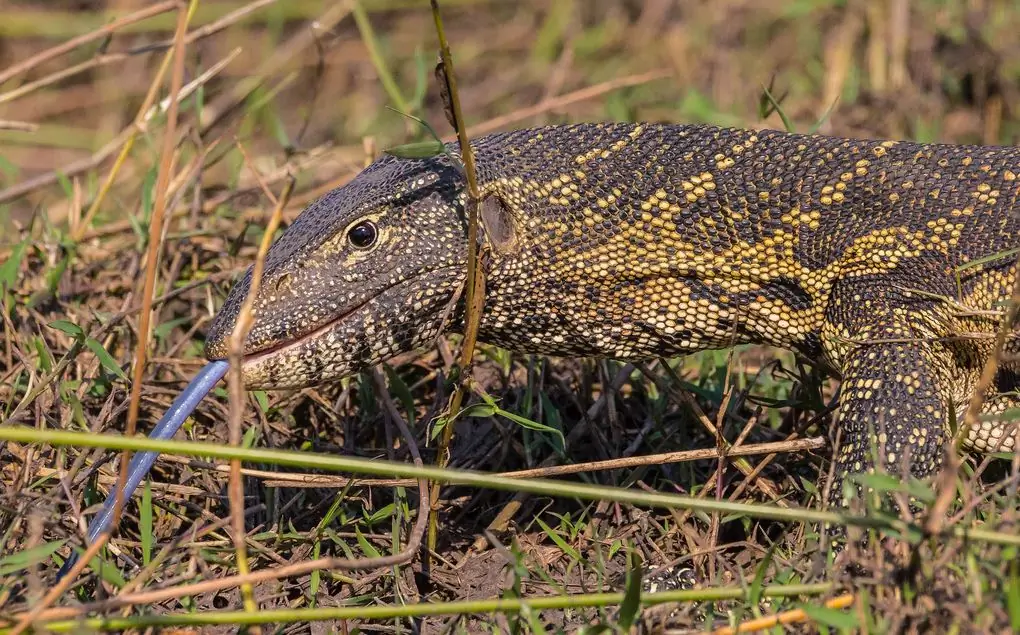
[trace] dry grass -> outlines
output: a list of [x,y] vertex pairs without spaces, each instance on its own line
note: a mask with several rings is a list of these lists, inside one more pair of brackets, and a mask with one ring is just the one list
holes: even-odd
[[[202,337],[232,281],[253,261],[279,197],[284,226],[314,198],[348,180],[384,148],[416,139],[418,130],[385,106],[401,104],[451,136],[434,83],[435,33],[427,2],[365,1],[368,28],[342,2],[201,0],[188,26],[177,126],[168,125],[176,3],[111,2],[21,2],[0,7],[0,405],[4,424],[100,432],[128,429],[131,386],[140,389],[138,428],[146,431],[201,364]],[[470,134],[539,123],[607,119],[700,122],[782,128],[780,112],[758,117],[763,84],[782,97],[782,112],[802,131],[821,119],[822,133],[1013,145],[1020,137],[1020,13],[1003,1],[568,1],[448,0],[442,4]],[[852,621],[867,632],[1003,632],[1020,626],[1020,574],[1016,549],[963,541],[892,537],[846,555],[860,567],[853,576],[830,564],[812,527],[769,520],[457,487],[441,489],[439,542],[428,577],[420,559],[371,571],[323,571],[255,584],[249,604],[263,610],[400,604],[623,590],[628,544],[653,569],[665,567],[699,589],[748,585],[751,599],[648,608],[644,621],[694,629],[804,606],[807,632]],[[819,508],[814,484],[825,471],[834,383],[786,354],[752,348],[708,353],[637,368],[607,361],[544,359],[481,346],[474,379],[508,411],[562,431],[569,453],[551,436],[490,415],[458,421],[451,449],[452,467],[553,476],[555,466],[600,461],[561,478],[743,501]],[[182,587],[239,573],[226,466],[167,456],[158,463],[146,493],[127,504],[119,534],[54,606],[71,606],[134,593],[130,614],[194,614],[244,607],[239,586]],[[451,394],[445,380],[460,344],[456,338],[385,366],[385,382],[371,372],[319,389],[247,395],[241,444],[410,460],[395,423],[407,419],[426,464],[437,458],[428,427]],[[248,568],[257,572],[327,556],[359,558],[396,553],[405,545],[418,508],[412,481],[345,479],[246,463],[241,473]],[[0,449],[0,616],[20,615],[50,591],[58,557],[81,543],[88,507],[100,503],[117,477],[116,453],[6,442]],[[1017,532],[1017,464],[1004,461],[967,462],[946,522]],[[423,618],[278,622],[280,631],[473,632],[532,628],[528,611]],[[182,437],[226,445],[231,435],[227,390],[204,401]],[[535,611],[538,622],[570,631],[599,616],[614,624],[615,608],[597,602],[594,607]],[[830,583],[824,598],[763,599],[754,591],[762,583]],[[674,454],[638,462],[637,457],[724,445],[736,450],[728,459]],[[147,270],[153,274],[151,328],[139,337]],[[841,591],[853,592],[850,610],[823,609]],[[99,29],[147,6],[154,16]],[[139,345],[149,352],[146,365],[135,367]]]

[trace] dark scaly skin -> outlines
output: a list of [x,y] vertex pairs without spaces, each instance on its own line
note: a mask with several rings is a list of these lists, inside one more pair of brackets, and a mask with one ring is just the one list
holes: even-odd
[[[474,141],[488,248],[486,301],[480,338],[515,351],[565,356],[600,356],[632,360],[728,346],[734,341],[789,348],[836,371],[843,378],[832,502],[840,502],[844,476],[874,468],[874,446],[886,469],[927,478],[940,468],[953,410],[961,421],[1014,283],[1016,257],[1008,254],[958,272],[959,266],[1014,249],[1020,242],[1020,149],[927,145],[679,125],[580,124],[491,135]],[[457,291],[464,283],[466,244],[463,179],[446,156],[423,160],[380,159],[348,185],[332,192],[306,210],[270,250],[252,331],[246,341],[245,383],[252,388],[300,387],[337,379],[406,351],[429,345],[441,333],[461,328]],[[1020,328],[1008,340],[1007,357],[985,406],[988,414],[1018,407]],[[220,359],[250,279],[251,271],[232,291],[209,334],[207,356]],[[1014,425],[984,419],[968,436],[969,449],[1014,451]],[[366,250],[352,246],[347,231],[366,218],[376,224],[380,239]]]

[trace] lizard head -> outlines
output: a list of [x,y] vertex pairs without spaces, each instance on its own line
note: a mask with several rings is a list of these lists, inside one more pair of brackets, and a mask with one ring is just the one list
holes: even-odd
[[[243,345],[243,379],[247,388],[296,388],[338,379],[389,358],[431,343],[449,324],[466,275],[466,229],[463,211],[464,178],[446,155],[424,159],[399,159],[388,155],[376,161],[346,185],[330,192],[305,209],[268,251],[261,282],[254,297],[252,325]],[[229,340],[252,282],[253,266],[231,291],[209,330],[205,354],[210,360],[228,357]]]

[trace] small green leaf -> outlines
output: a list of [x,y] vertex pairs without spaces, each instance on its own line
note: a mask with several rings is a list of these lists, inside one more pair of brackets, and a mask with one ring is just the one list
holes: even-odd
[[809,130],[806,134],[815,134],[828,119],[838,102],[838,98],[833,101],[822,115]]
[[139,528],[142,550],[143,564],[147,565],[151,562],[153,543],[153,515],[152,500],[151,481],[147,478],[144,483],[144,487],[142,491],[142,497],[139,507]]
[[183,317],[169,320],[155,327],[153,330],[154,337],[158,339],[163,339],[167,337],[174,328],[182,324],[185,324],[193,319],[190,317]]
[[582,559],[580,553],[566,542],[561,535],[550,527],[540,518],[536,517],[535,520],[542,528],[547,535],[560,549],[574,560],[580,561]]
[[0,287],[6,287],[10,289],[14,287],[16,283],[19,270],[28,244],[27,241],[21,241],[13,246],[10,256],[0,267]]
[[758,606],[761,600],[765,577],[773,558],[776,549],[779,543],[773,543],[768,549],[758,567],[756,573],[749,590],[749,601],[748,603],[757,616],[759,614]]
[[393,147],[384,150],[385,153],[399,158],[410,159],[421,159],[434,157],[444,153],[445,149],[443,144],[434,140],[428,141],[414,142]]
[[780,104],[785,95],[778,98],[775,97],[768,86],[762,85],[763,92],[760,101],[760,114],[764,114],[763,118],[774,112],[778,114],[787,132],[795,132],[795,128],[784,111]]
[[431,125],[425,120],[412,114],[400,110],[387,105],[386,108],[417,123],[423,127],[436,142],[442,144],[441,137]]
[[382,507],[370,514],[366,514],[366,520],[370,525],[378,523],[392,516],[396,508],[393,502]]
[[450,423],[449,417],[445,416],[438,416],[432,426],[430,434],[430,441],[434,441],[442,432],[445,427]]
[[428,66],[427,61],[420,45],[416,45],[414,58],[415,64],[415,90],[408,104],[409,109],[413,111],[419,111],[427,94],[428,86]]
[[63,320],[56,320],[48,324],[50,327],[77,338],[84,337],[85,333],[81,327],[69,321]]
[[100,576],[103,580],[119,589],[125,586],[126,581],[118,569],[110,563],[102,560],[97,556],[91,562],[90,567],[94,571],[98,572]]
[[1020,560],[1013,558],[1010,565],[1010,572],[1009,579],[1006,585],[1006,599],[1007,609],[1011,626],[1014,632],[1020,632]]
[[72,184],[68,177],[62,171],[58,170],[56,174],[57,179],[67,198],[72,199],[74,198],[74,189]]
[[85,344],[97,357],[104,368],[121,379],[128,380],[127,376],[120,366],[103,346],[100,342],[92,338],[86,338]]
[[[308,598],[310,608],[315,608],[317,597],[321,582],[321,571],[317,569],[311,572],[310,578]],[[322,541],[317,539],[314,543],[311,559],[316,560],[321,556]]]
[[860,473],[852,476],[851,478],[864,486],[875,490],[879,492],[903,492],[906,488],[903,482],[891,475],[886,473]]
[[413,428],[415,424],[415,420],[414,399],[408,386],[398,374],[388,365],[384,365],[384,369],[387,376],[389,389],[393,392],[404,408],[408,418],[408,425]]
[[1020,247],[1016,247],[991,254],[965,263],[956,267],[956,272],[961,272],[967,269],[978,267],[999,260],[1006,258],[1010,258],[1020,253]]
[[807,478],[801,477],[801,486],[807,493],[812,494],[816,494],[818,490],[814,482]]
[[1013,421],[1020,420],[1020,407],[1009,408],[998,414],[980,415],[979,420],[990,420],[994,421],[996,420]]
[[258,426],[253,425],[253,426],[248,427],[243,436],[242,443],[242,447],[247,448],[253,448],[258,431]]
[[147,172],[144,177],[141,191],[141,214],[144,221],[147,225],[151,218],[154,205],[154,193],[157,175],[157,166],[153,165]]
[[622,548],[623,544],[620,539],[615,539],[611,544],[609,548],[608,555],[608,559],[612,559],[619,551]]
[[53,368],[54,361],[50,352],[45,343],[41,337],[32,337],[32,343],[36,349],[36,351],[38,358],[39,369],[47,373]]
[[130,213],[127,218],[137,239],[137,244],[140,251],[144,247],[147,234],[146,228],[142,226],[142,225],[136,216]]
[[462,411],[462,415],[466,417],[473,417],[484,418],[493,416],[498,410],[498,408],[492,405],[485,403],[476,403],[469,406]]
[[356,535],[358,543],[364,553],[368,556],[374,558],[380,557],[380,553],[364,536],[356,527]]
[[563,433],[559,430],[550,426],[545,425],[504,410],[497,408],[495,413],[508,419],[524,427],[532,430],[551,433],[556,436],[560,443],[560,448],[565,447],[565,439]]
[[274,100],[276,96],[273,94],[267,94],[264,98],[264,102],[260,108],[259,116],[266,125],[264,126],[269,129],[274,138],[281,148],[292,148],[293,144],[289,138],[285,126],[280,117]]
[[546,630],[548,625],[541,620],[540,612],[533,609],[529,605],[525,604],[521,606],[520,614],[529,622],[531,632],[538,633],[549,632]]
[[265,391],[261,390],[257,390],[252,393],[257,402],[262,413],[267,413],[269,409],[268,397]]
[[628,563],[626,577],[624,598],[619,611],[619,625],[623,632],[629,632],[640,613],[640,602],[642,582],[642,567],[640,558],[636,552],[632,551],[628,553]]
[[0,558],[0,576],[7,575],[20,571],[30,566],[44,561],[48,558],[66,543],[66,540],[58,540],[49,542]]
[[64,257],[57,262],[56,266],[48,270],[46,274],[47,289],[51,294],[55,293],[59,285],[59,283],[69,264],[69,258]]
[[810,619],[820,624],[834,628],[846,630],[858,628],[859,624],[857,616],[855,614],[823,606],[809,604],[805,604],[800,607]]
[[909,495],[924,503],[934,503],[936,496],[934,490],[922,481],[911,478],[906,481],[906,490]]

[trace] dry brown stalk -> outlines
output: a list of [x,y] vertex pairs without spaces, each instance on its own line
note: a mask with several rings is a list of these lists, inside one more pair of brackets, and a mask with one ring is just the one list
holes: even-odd
[[62,43],[56,46],[41,52],[19,63],[0,73],[0,85],[15,77],[28,71],[35,67],[71,51],[80,46],[112,34],[123,27],[178,8],[180,4],[179,0],[164,0],[164,1],[142,9],[85,34]]
[[[227,375],[229,395],[229,443],[233,446],[240,446],[242,439],[242,418],[245,400],[242,376],[242,361],[245,339],[254,322],[253,306],[261,285],[266,256],[281,221],[283,210],[296,181],[292,176],[287,182],[274,208],[261,240],[253,267],[252,280],[229,339],[229,356],[230,370]],[[229,463],[229,477],[228,494],[230,507],[231,525],[238,569],[242,575],[249,573],[245,539],[243,482],[241,476],[241,461],[233,458]],[[250,612],[257,610],[251,585],[244,584],[242,588],[242,596],[246,610]]]
[[30,122],[0,119],[0,130],[11,130],[23,132],[34,132],[38,129],[38,125]]

